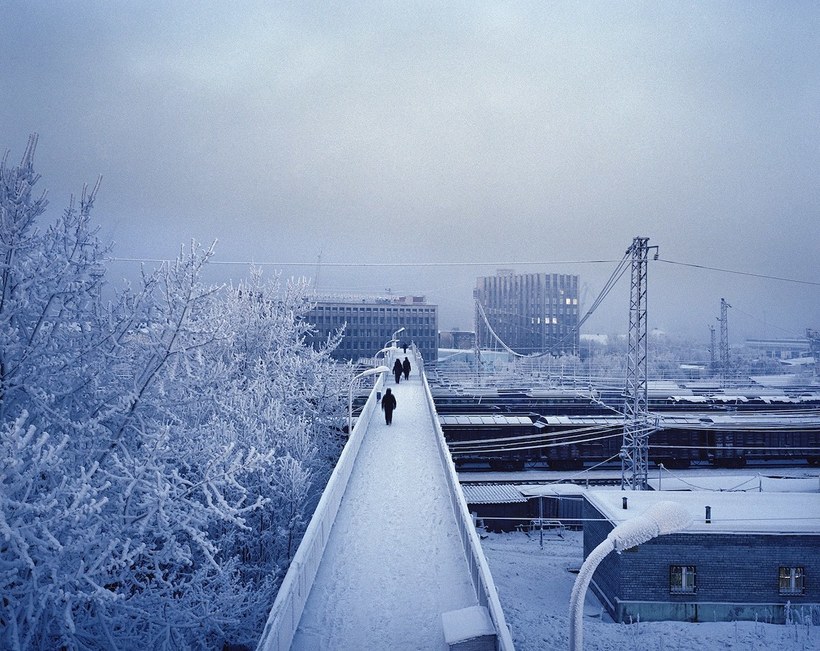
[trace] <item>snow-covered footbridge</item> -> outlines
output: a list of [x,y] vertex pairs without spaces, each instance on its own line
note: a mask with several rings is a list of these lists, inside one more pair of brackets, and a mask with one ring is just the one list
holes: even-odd
[[[260,651],[287,650],[380,650],[465,648],[512,650],[513,646],[490,574],[450,459],[421,363],[417,358],[410,379],[399,384],[380,376],[359,417],[280,589],[258,647]],[[386,426],[377,398],[387,386],[396,394],[397,406],[392,425]]]

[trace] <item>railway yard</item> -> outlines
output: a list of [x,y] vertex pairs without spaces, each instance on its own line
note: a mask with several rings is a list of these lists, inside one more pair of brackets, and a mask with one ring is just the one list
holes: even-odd
[[[572,470],[619,466],[624,422],[622,390],[590,381],[557,382],[553,377],[482,377],[456,375],[435,368],[429,377],[439,419],[455,463],[461,469],[507,471],[530,469]],[[649,462],[668,469],[684,469],[692,467],[739,468],[761,463],[783,467],[820,465],[820,385],[808,383],[773,386],[751,382],[723,388],[714,383],[662,381],[649,382],[648,410],[639,423],[649,431]]]

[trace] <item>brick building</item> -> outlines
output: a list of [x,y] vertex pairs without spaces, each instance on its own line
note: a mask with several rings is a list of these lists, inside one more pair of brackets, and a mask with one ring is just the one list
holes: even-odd
[[820,606],[820,493],[737,493],[719,492],[591,491],[584,497],[584,558],[620,523],[643,512],[657,500],[672,500],[680,503],[692,514],[694,521],[685,531],[659,537],[619,554],[614,552],[605,557],[594,574],[591,588],[617,622],[673,620],[686,621],[723,621],[754,620],[781,623],[786,620],[788,608],[817,613]]

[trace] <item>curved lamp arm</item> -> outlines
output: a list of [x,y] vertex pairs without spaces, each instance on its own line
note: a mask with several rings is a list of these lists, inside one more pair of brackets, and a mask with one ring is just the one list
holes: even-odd
[[569,645],[570,651],[580,651],[583,647],[583,605],[586,592],[595,571],[605,556],[614,550],[619,552],[634,547],[658,536],[678,532],[688,527],[692,520],[690,513],[678,502],[668,501],[661,501],[654,504],[641,514],[616,526],[608,535],[589,555],[580,568],[570,597],[570,618]]

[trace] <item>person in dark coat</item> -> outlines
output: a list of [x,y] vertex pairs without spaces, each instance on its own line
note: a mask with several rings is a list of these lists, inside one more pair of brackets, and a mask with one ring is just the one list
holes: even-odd
[[381,402],[381,408],[384,412],[385,416],[385,421],[387,425],[391,425],[393,412],[397,405],[395,396],[392,393],[390,388],[387,388]]
[[406,356],[402,365],[403,369],[403,372],[405,380],[408,380],[411,369],[411,365],[408,358]]
[[395,379],[396,384],[400,383],[401,376],[403,372],[403,366],[401,361],[397,358],[394,363],[393,368],[393,372]]
[[402,345],[403,351],[406,355],[408,345],[405,341]]

